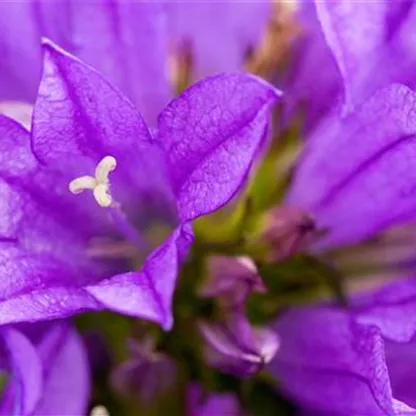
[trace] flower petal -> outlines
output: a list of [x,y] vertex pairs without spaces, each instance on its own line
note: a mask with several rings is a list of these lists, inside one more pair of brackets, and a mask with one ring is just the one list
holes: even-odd
[[69,328],[65,325],[55,325],[48,332],[37,347],[40,355],[42,358],[45,371],[45,384],[42,398],[36,408],[34,415],[44,416],[49,415],[77,415],[86,414],[89,397],[89,375],[88,362],[85,348],[80,337],[73,329]]
[[92,286],[86,287],[86,291],[90,294],[105,308],[111,309],[127,315],[135,316],[154,321],[160,323],[164,329],[170,329],[173,323],[172,308],[172,299],[179,267],[193,239],[189,226],[183,225],[176,229],[166,241],[149,256],[141,272],[132,272],[116,276]]
[[347,109],[351,109],[353,105],[373,92],[376,87],[384,86],[391,82],[406,82],[407,70],[402,73],[391,69],[391,67],[404,67],[402,61],[407,62],[409,58],[402,54],[396,56],[400,51],[394,48],[396,39],[391,40],[399,30],[401,23],[405,20],[412,5],[411,1],[401,1],[394,4],[387,0],[380,0],[369,2],[359,2],[353,3],[348,0],[335,1],[325,0],[315,0],[318,13],[326,39],[333,52],[344,80]]
[[167,158],[169,171],[178,205],[179,216],[184,222],[216,210],[229,201],[238,190],[248,173],[254,158],[265,139],[272,104],[276,102],[280,93],[267,83],[253,76],[235,73],[237,74],[223,74],[207,78],[195,84],[168,105],[159,117],[159,130],[158,141],[165,151]]
[[0,67],[0,101],[7,100],[16,100],[33,102],[35,98],[40,77],[41,67],[41,53],[39,47],[38,23],[33,15],[33,2],[25,1],[10,2],[0,2],[0,33],[2,33],[0,40],[0,47],[2,58],[2,63]]
[[378,327],[356,324],[347,311],[329,307],[299,309],[290,311],[277,322],[276,330],[282,341],[281,346],[271,367],[273,373],[281,382],[287,392],[303,405],[333,415],[397,415],[393,408],[393,400],[388,371],[385,360],[383,343]]
[[88,311],[99,311],[107,309],[156,322],[168,330],[172,324],[171,303],[179,266],[192,242],[192,235],[188,225],[183,225],[174,231],[168,240],[150,255],[141,271],[122,274],[93,283],[90,276],[78,276],[76,266],[73,270],[66,263],[60,262],[51,256],[34,255],[15,248],[2,251],[0,276],[8,276],[1,289],[0,310],[0,325],[19,322],[57,319]]
[[377,326],[386,339],[399,343],[410,342],[416,333],[416,277],[404,279],[391,283],[378,290],[363,294],[357,301],[356,319],[363,324]]
[[374,234],[393,224],[411,219],[414,215],[416,207],[416,196],[414,186],[416,175],[412,162],[416,150],[414,143],[416,136],[416,93],[402,85],[391,85],[377,93],[355,112],[345,119],[335,117],[328,120],[317,130],[309,143],[295,177],[288,196],[288,201],[309,211],[315,215],[317,227],[328,228],[328,234],[320,244],[320,247],[334,246],[355,242]]
[[300,22],[302,29],[301,35],[293,45],[292,50],[294,58],[289,70],[280,75],[275,83],[285,94],[282,104],[285,118],[289,123],[301,114],[304,125],[303,133],[309,133],[320,119],[338,104],[342,85],[342,80],[334,58],[322,32],[313,0],[298,2],[299,11],[296,17]]
[[32,414],[36,405],[40,398],[43,390],[42,365],[35,348],[29,340],[21,333],[11,328],[4,329],[1,335],[9,367],[10,377],[5,391],[3,392],[0,407],[0,413],[5,415],[16,414],[23,415]]

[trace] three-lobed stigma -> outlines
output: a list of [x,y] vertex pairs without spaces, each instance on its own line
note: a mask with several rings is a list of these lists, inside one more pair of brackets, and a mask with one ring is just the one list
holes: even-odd
[[77,177],[69,183],[69,190],[74,194],[78,194],[86,190],[91,190],[97,203],[102,207],[107,208],[113,204],[113,200],[110,191],[110,185],[109,174],[117,167],[117,160],[112,156],[105,156],[98,164],[95,170],[95,177],[89,175]]

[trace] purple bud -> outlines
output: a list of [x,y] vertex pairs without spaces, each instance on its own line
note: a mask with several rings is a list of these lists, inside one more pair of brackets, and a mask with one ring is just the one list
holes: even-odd
[[139,343],[130,339],[127,346],[129,352],[130,358],[116,368],[112,375],[112,383],[115,389],[122,394],[138,397],[143,402],[148,403],[171,387],[175,379],[176,367],[174,361],[166,355],[154,351],[152,341]]
[[221,369],[222,371],[234,374],[238,376],[249,376],[254,374],[262,369],[264,365],[269,363],[277,352],[279,345],[279,341],[275,332],[263,327],[252,327],[243,313],[236,312],[228,318],[226,322],[213,323],[201,322],[199,324],[200,331],[206,343],[205,356],[208,362],[212,367]]
[[250,293],[254,291],[263,293],[266,289],[259,275],[256,267],[254,263],[250,258],[246,257],[210,256],[207,263],[208,272],[208,276],[200,291],[200,297],[219,297],[226,305],[232,307],[244,304]]
[[271,261],[280,261],[304,249],[312,239],[313,235],[316,230],[314,219],[310,215],[299,208],[290,206],[279,206],[269,211],[266,217],[266,223],[261,236],[262,240],[271,245],[272,249],[268,259]]

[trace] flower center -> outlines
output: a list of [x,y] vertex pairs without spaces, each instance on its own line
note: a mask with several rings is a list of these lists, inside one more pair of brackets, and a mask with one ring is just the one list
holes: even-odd
[[109,174],[117,167],[117,160],[112,156],[105,156],[98,164],[95,170],[95,177],[89,175],[77,177],[69,183],[69,190],[74,194],[78,194],[86,190],[91,190],[97,203],[103,208],[107,208],[113,205],[113,200],[110,193],[110,187]]

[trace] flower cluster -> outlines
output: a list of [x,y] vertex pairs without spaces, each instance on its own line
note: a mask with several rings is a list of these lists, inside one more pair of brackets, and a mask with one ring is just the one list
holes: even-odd
[[0,413],[10,415],[246,415],[393,416],[416,415],[416,393],[413,376],[416,299],[415,263],[416,173],[411,164],[416,157],[416,51],[415,47],[416,7],[415,0],[354,2],[350,0],[178,2],[76,1],[55,2],[26,0],[0,3],[0,319],[1,364]]

